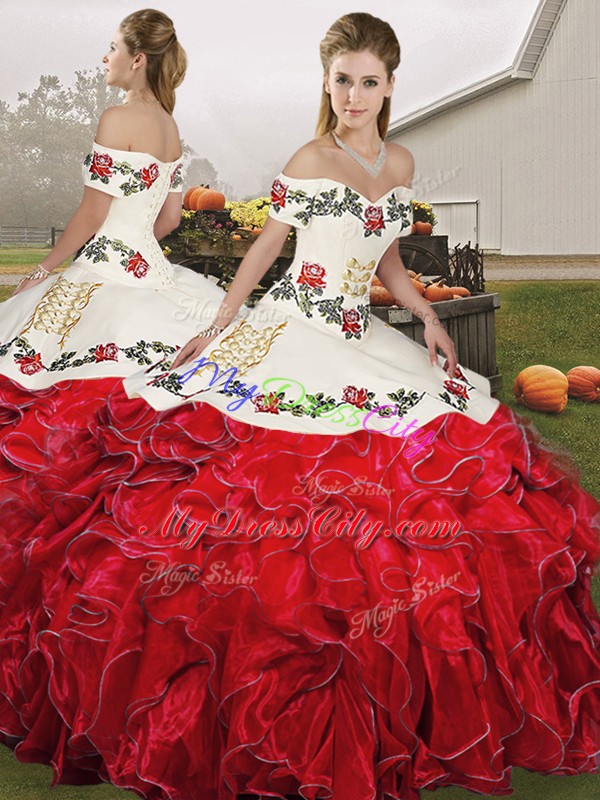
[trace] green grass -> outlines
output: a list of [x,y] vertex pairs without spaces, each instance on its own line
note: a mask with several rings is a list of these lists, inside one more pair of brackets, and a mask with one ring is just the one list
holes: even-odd
[[[44,258],[48,255],[51,249],[36,249],[25,247],[19,248],[0,248],[0,274],[26,274]],[[70,259],[66,259],[61,266],[65,266],[69,263]]]
[[[600,328],[600,283],[592,281],[562,282],[515,282],[487,282],[488,291],[500,292],[502,307],[496,311],[498,365],[504,384],[497,398],[523,415],[532,419],[543,437],[566,446],[582,471],[582,485],[593,494],[600,497],[600,466],[597,449],[597,432],[600,425],[600,405],[570,400],[565,411],[557,416],[526,410],[516,402],[512,390],[513,378],[527,366],[539,363],[551,365],[565,372],[573,366],[585,364],[600,366],[598,335]],[[8,748],[0,745],[0,800],[132,800],[139,795],[106,785],[82,787],[59,786],[49,789],[53,771],[49,766],[19,763]],[[513,774],[514,800],[591,800],[598,795],[598,776],[588,774],[568,777],[546,776],[515,767]],[[471,800],[482,795],[453,787],[421,792],[423,800]],[[600,609],[600,578],[595,578],[593,595],[596,606]],[[7,298],[13,290],[9,287],[0,287],[0,301]],[[31,256],[28,265],[35,264],[39,258]],[[0,249],[0,266],[5,252]]]

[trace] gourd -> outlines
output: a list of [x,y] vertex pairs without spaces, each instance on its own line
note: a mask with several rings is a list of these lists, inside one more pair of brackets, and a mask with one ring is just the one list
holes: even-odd
[[192,202],[195,198],[195,210],[207,210],[220,211],[224,210],[225,202],[225,197],[223,193],[210,189],[206,189],[197,196],[193,195]]
[[568,382],[568,396],[589,402],[600,402],[600,369],[590,366],[578,366],[569,370],[566,375]]
[[431,223],[418,221],[413,223],[412,229],[412,233],[419,235],[432,235],[433,227]]
[[530,409],[552,413],[561,413],[567,405],[569,383],[566,376],[558,369],[545,365],[533,365],[526,368],[519,373],[514,381],[513,390],[518,402]]
[[200,197],[203,194],[207,191],[207,187],[196,186],[190,196],[188,201],[189,205],[189,210],[195,211],[199,208],[197,204]]
[[424,293],[424,298],[432,302],[436,302],[453,299],[453,290],[443,285],[445,283],[445,279],[443,278],[438,281],[430,284],[425,289]]
[[465,287],[456,286],[447,287],[453,292],[453,295],[460,297],[467,297],[471,296],[470,291]]

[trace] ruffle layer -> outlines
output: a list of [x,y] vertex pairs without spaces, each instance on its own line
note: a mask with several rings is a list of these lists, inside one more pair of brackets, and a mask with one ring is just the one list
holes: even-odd
[[[426,424],[438,437],[412,459],[404,455],[401,441],[361,431],[343,438],[272,431],[235,421],[202,402],[157,414],[143,400],[129,400],[114,380],[74,382],[31,394],[2,382],[3,532],[0,590],[0,740],[15,747],[19,760],[52,763],[55,783],[110,781],[152,800],[228,800],[246,792],[281,796],[419,799],[419,788],[453,785],[488,794],[509,795],[512,765],[554,775],[593,772],[600,713],[600,622],[590,596],[591,568],[600,556],[600,504],[580,487],[513,411],[501,405],[486,426],[454,413]],[[453,536],[385,535],[406,520],[449,521],[461,526]],[[289,536],[243,534],[239,529],[275,520]],[[361,517],[359,534],[335,535],[336,524]],[[367,523],[384,525],[371,544],[359,539]],[[226,523],[238,510],[243,513],[236,533],[224,535]]]

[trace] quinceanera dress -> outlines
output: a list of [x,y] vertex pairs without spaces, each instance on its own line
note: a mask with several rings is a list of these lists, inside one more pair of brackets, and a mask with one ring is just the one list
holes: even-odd
[[[294,180],[281,173],[273,185],[271,216],[298,227],[296,254],[289,271],[252,311],[246,310],[205,349],[207,360],[172,370],[170,354],[126,378],[94,416],[84,443],[86,475],[52,490],[52,507],[28,526],[25,547],[8,524],[0,577],[0,731],[20,759],[52,762],[57,783],[108,780],[154,800],[229,800],[245,792],[368,800],[385,797],[418,800],[420,787],[455,785],[488,794],[509,794],[512,765],[552,774],[592,773],[598,745],[600,621],[590,598],[591,569],[600,555],[600,506],[519,416],[490,397],[488,381],[460,365],[451,379],[423,348],[369,315],[369,286],[378,261],[395,238],[410,232],[410,189],[398,186],[374,202],[331,179]],[[438,536],[440,520],[453,525]]]
[[168,192],[181,192],[182,159],[166,164],[145,153],[118,150],[94,143],[82,166],[84,184],[113,196],[106,220],[94,236],[84,245],[66,270],[5,301],[0,307],[0,502],[11,507],[12,521],[21,536],[43,506],[52,502],[53,492],[85,473],[85,442],[97,411],[104,403],[107,395],[128,375],[166,354],[172,354],[189,339],[189,310],[205,308],[206,320],[211,319],[225,293],[209,281],[185,268],[172,265],[164,256],[152,230]]

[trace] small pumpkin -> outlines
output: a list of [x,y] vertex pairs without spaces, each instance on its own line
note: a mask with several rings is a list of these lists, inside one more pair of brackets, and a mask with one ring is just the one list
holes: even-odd
[[432,302],[436,302],[453,299],[453,290],[445,286],[444,287],[445,279],[443,278],[438,281],[430,284],[425,288],[424,297]]
[[431,223],[418,221],[413,223],[413,233],[417,235],[432,235],[433,227]]
[[395,305],[396,301],[384,286],[372,286],[370,293],[370,304],[376,306],[388,306]]
[[188,202],[189,206],[189,210],[195,211],[198,210],[198,202],[201,195],[208,191],[206,187],[200,186],[194,187],[194,189],[189,198]]
[[241,235],[235,233],[231,235],[231,239],[234,240],[240,240],[242,239]]
[[183,206],[185,210],[190,210],[190,199],[195,189],[200,188],[197,186],[191,186],[186,192],[183,199]]
[[372,282],[372,287],[383,287],[383,285],[381,281],[377,276],[378,275],[373,275]]
[[426,288],[425,284],[424,284],[417,278],[411,278],[411,282],[412,284],[415,288],[422,296],[425,294]]
[[590,366],[578,366],[569,370],[566,375],[568,382],[568,396],[589,402],[600,403],[600,369]]
[[196,210],[207,210],[220,211],[224,210],[225,202],[225,197],[223,193],[211,189],[207,189],[199,195],[196,200]]
[[530,409],[552,413],[561,413],[568,403],[568,388],[569,384],[566,376],[558,369],[545,365],[532,365],[521,371],[517,376],[513,385],[513,391],[518,402]]

